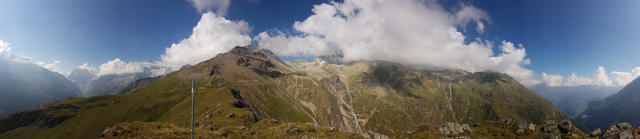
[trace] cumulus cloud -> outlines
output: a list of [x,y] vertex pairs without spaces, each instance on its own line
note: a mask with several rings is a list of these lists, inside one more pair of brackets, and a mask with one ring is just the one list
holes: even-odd
[[187,0],[187,1],[192,3],[196,9],[200,12],[203,12],[212,11],[219,15],[223,16],[227,14],[226,13],[230,3],[230,0]]
[[382,60],[402,63],[406,65],[419,67],[458,68],[472,71],[493,70],[506,73],[526,85],[532,85],[542,82],[534,78],[532,70],[521,67],[530,63],[529,59],[525,58],[526,54],[525,48],[521,45],[515,45],[511,42],[503,41],[499,44],[500,50],[495,53],[492,48],[494,43],[479,39],[465,44],[465,36],[459,31],[458,27],[465,29],[467,25],[475,23],[477,31],[482,32],[486,29],[484,22],[488,22],[488,13],[471,6],[463,5],[459,11],[447,12],[435,1],[402,0],[394,1],[362,0],[347,0],[343,2],[331,2],[312,6],[313,15],[302,21],[296,21],[293,25],[294,29],[303,35],[287,35],[277,32],[261,33],[254,38],[261,46],[271,49],[277,54],[283,56],[317,56],[335,53],[340,53],[344,55],[342,62],[358,60]]
[[563,76],[556,74],[550,74],[542,73],[542,79],[544,83],[550,86],[603,86],[608,87],[625,86],[633,80],[640,76],[640,67],[636,67],[629,72],[625,72],[613,71],[608,74],[605,68],[601,66],[598,66],[593,75],[590,77],[579,76],[574,73],[572,73],[568,76],[566,80],[563,80]]
[[3,42],[5,41],[0,40],[0,54],[5,54],[10,53],[8,52],[12,49],[9,47],[9,43],[7,42]]
[[483,34],[485,26],[483,22],[491,23],[490,22],[487,12],[484,11],[479,9],[472,6],[462,5],[462,9],[458,11],[455,15],[455,20],[456,24],[460,25],[462,28],[466,30],[466,25],[472,23],[476,23],[476,31]]
[[88,63],[85,63],[81,65],[75,68],[78,69],[83,69],[88,71],[93,74],[97,74],[97,69],[94,67],[88,65]]
[[563,86],[563,76],[556,74],[550,74],[542,73],[542,80],[549,86],[554,86],[552,87],[559,86]]
[[574,73],[571,73],[570,77],[569,75],[566,82],[565,84],[564,82],[565,86],[577,86],[590,85],[595,85],[591,83],[594,82],[592,81],[594,80],[586,77],[578,76]]
[[200,20],[193,29],[193,33],[187,38],[183,39],[179,43],[175,43],[165,49],[165,53],[161,57],[161,61],[126,62],[118,58],[109,61],[97,67],[91,67],[86,63],[76,68],[87,69],[99,76],[111,74],[139,74],[151,76],[158,76],[166,74],[172,71],[178,70],[183,66],[187,64],[193,65],[216,56],[217,54],[225,52],[236,46],[242,46],[249,45],[252,39],[248,35],[251,29],[246,21],[233,21],[217,15],[212,12],[207,12],[202,15]]
[[614,83],[618,86],[622,86],[626,85],[632,81],[640,76],[640,67],[636,67],[629,72],[623,72],[615,71],[611,72],[611,75]]
[[165,54],[161,56],[163,63],[167,66],[172,68],[172,70],[176,70],[184,65],[189,64],[193,65],[197,63],[211,58],[215,56],[219,53],[225,52],[236,46],[243,46],[251,44],[251,37],[248,35],[251,30],[247,22],[241,20],[239,21],[233,21],[217,15],[211,12],[208,12],[203,14],[199,22],[193,29],[192,35],[176,44],[175,43],[165,50]]
[[119,59],[120,58],[115,58],[115,59],[101,65],[98,68],[97,76],[105,75],[110,74],[117,74],[138,73],[149,72],[151,77],[155,76],[159,76],[168,73],[169,69],[166,67],[161,66],[162,64],[155,62],[143,61],[145,62],[125,62]]

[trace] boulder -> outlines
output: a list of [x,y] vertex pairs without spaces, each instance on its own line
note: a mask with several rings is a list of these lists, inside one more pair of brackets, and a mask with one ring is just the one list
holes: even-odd
[[466,124],[461,125],[457,123],[449,122],[448,122],[444,124],[440,126],[441,127],[437,130],[443,135],[448,136],[454,136],[465,133],[471,133],[471,128]]
[[542,131],[545,133],[553,134],[557,134],[560,133],[560,132],[557,125],[553,124],[553,121],[545,121],[543,126],[542,127]]
[[616,126],[618,129],[624,132],[631,132],[633,128],[629,123],[624,122],[622,123],[618,123]]
[[596,137],[602,134],[602,132],[600,128],[598,128],[594,130],[589,134],[591,137]]
[[511,123],[511,120],[507,119],[502,119],[504,120],[500,120],[501,123],[505,125],[507,125]]
[[472,131],[469,125],[467,124],[463,124],[462,126],[461,124],[464,133],[472,133]]
[[529,123],[528,128],[529,130],[534,131],[535,131],[536,127],[536,125],[532,123]]
[[230,113],[226,115],[227,118],[231,118],[235,117],[235,114],[231,113]]
[[572,124],[571,121],[567,120],[562,120],[558,125],[558,129],[559,129],[561,133],[566,133],[570,132],[572,128]]
[[618,138],[622,139],[626,139],[633,138],[632,126],[628,123],[617,123],[619,124],[611,125],[609,126],[600,137],[602,139],[618,139]]

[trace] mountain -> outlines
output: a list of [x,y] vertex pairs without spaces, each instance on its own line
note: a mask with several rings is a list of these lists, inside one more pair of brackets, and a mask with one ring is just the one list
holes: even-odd
[[617,93],[602,100],[600,100],[589,103],[589,107],[578,117],[577,116],[576,121],[581,123],[585,126],[591,129],[600,128],[604,128],[608,126],[612,123],[623,122],[627,122],[633,125],[640,125],[640,112],[638,108],[640,105],[640,78],[637,78],[627,85]]
[[90,80],[87,85],[86,90],[82,92],[84,96],[91,96],[109,94],[117,94],[122,92],[128,89],[129,84],[136,83],[136,81],[159,76],[157,69],[161,69],[157,66],[146,66],[142,67],[142,71],[138,72],[128,73],[116,73],[110,74],[98,75]]
[[[513,137],[516,133],[515,127],[531,127],[535,133],[527,131],[526,135],[536,136],[544,134],[538,127],[548,126],[556,132],[561,123],[567,124],[565,135],[583,135],[580,131],[570,126],[570,122],[548,122],[568,119],[550,103],[529,90],[506,74],[490,71],[473,73],[461,70],[423,70],[383,61],[358,61],[343,65],[326,64],[320,60],[312,61],[282,61],[270,51],[256,46],[238,47],[193,66],[171,73],[152,82],[141,83],[126,93],[114,95],[103,95],[85,98],[74,98],[58,101],[39,108],[18,112],[0,119],[0,137],[55,138],[77,138],[151,136],[178,138],[188,136],[191,101],[191,81],[195,80],[199,96],[195,97],[196,136],[201,137],[261,138],[302,137],[336,138],[355,137],[380,137],[393,136],[436,137],[449,136],[453,133],[466,135]],[[504,126],[487,126],[496,123]],[[517,135],[525,134],[524,130]]]
[[562,112],[566,115],[570,117],[576,117],[580,114],[587,109],[589,102],[596,100],[600,100],[605,98],[615,93],[621,89],[620,87],[613,87],[591,86],[560,86],[556,87],[543,84],[539,84],[528,88],[552,103]]
[[76,87],[75,84],[68,80],[62,75],[56,72],[53,72],[37,65],[26,62],[15,61],[8,58],[0,56],[0,117],[14,112],[31,108],[38,106],[38,105],[70,97],[75,97],[79,96],[80,92]]
[[84,92],[88,91],[89,87],[89,83],[96,77],[95,73],[94,73],[88,69],[84,68],[75,68],[67,77],[68,79],[76,84],[81,91]]

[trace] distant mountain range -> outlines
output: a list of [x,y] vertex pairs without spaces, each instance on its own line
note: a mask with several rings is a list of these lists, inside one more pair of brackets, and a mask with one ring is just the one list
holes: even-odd
[[141,72],[131,73],[118,73],[99,75],[95,75],[98,74],[85,68],[77,68],[72,71],[67,78],[74,82],[82,92],[82,96],[86,97],[91,96],[109,94],[117,94],[127,90],[127,86],[132,83],[134,83],[138,80],[154,77],[152,70],[159,68],[151,66],[149,67],[143,67],[143,70]]
[[600,128],[605,128],[612,123],[623,122],[627,122],[633,125],[640,125],[640,77],[631,82],[617,93],[602,100],[591,102],[588,107],[580,116],[576,118],[576,121],[591,129]]
[[0,56],[0,117],[17,111],[33,108],[41,104],[47,103],[69,97],[77,97],[81,95],[79,90],[76,85],[60,74],[56,72],[53,72],[42,67],[29,62],[16,61]]
[[[501,137],[511,138],[517,135],[536,137],[569,136],[586,136],[581,131],[571,126],[571,122],[549,102],[529,90],[506,74],[490,71],[473,73],[461,70],[423,70],[383,61],[358,61],[343,65],[329,64],[320,60],[283,62],[270,51],[256,46],[238,47],[210,59],[159,78],[140,81],[127,87],[128,93],[122,94],[67,99],[47,104],[43,107],[15,113],[0,119],[0,137],[58,138],[133,137],[140,136],[185,138],[190,117],[191,95],[190,91],[191,81],[195,79],[199,96],[195,97],[195,117],[197,136],[202,137],[274,138],[311,136],[332,138],[361,137],[379,138],[384,137],[435,138],[465,136],[494,138]],[[118,84],[131,81],[120,79],[136,75],[121,76],[103,76],[105,84]],[[89,84],[104,82],[98,77]]]
[[561,111],[566,115],[570,117],[576,117],[582,113],[583,111],[587,109],[589,102],[596,100],[600,100],[605,98],[615,93],[621,89],[621,87],[614,87],[592,86],[561,86],[555,87],[544,84],[540,84],[535,86],[529,87],[529,89],[551,102]]

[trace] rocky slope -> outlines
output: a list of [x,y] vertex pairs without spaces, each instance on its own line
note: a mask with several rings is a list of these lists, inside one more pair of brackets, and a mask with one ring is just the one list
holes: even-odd
[[[505,74],[494,72],[480,72],[472,73],[460,70],[420,70],[393,63],[378,61],[361,61],[342,65],[330,64],[320,61],[300,61],[282,62],[270,51],[255,46],[235,47],[230,51],[198,64],[167,75],[155,81],[135,88],[125,94],[98,96],[86,98],[73,98],[49,104],[38,110],[49,112],[49,107],[56,107],[60,105],[73,106],[71,111],[65,107],[60,115],[72,115],[51,126],[42,126],[38,124],[5,124],[21,114],[17,113],[0,120],[0,125],[5,131],[0,132],[1,136],[22,136],[39,138],[91,138],[113,134],[114,130],[106,129],[119,129],[117,134],[125,133],[132,136],[141,136],[149,134],[184,134],[183,130],[189,126],[191,100],[189,91],[191,80],[195,80],[200,96],[196,96],[196,121],[201,132],[216,136],[251,136],[256,137],[271,132],[292,132],[290,125],[299,129],[296,136],[329,137],[340,137],[356,135],[363,137],[398,137],[407,136],[409,132],[419,133],[419,128],[431,125],[444,125],[449,122],[470,125],[477,124],[482,126],[484,122],[508,119],[541,125],[547,120],[560,121],[567,118],[550,103],[532,92]],[[429,131],[427,135],[437,137],[448,136],[447,134]],[[40,123],[42,118],[28,118],[25,123]],[[482,135],[486,132],[474,132],[470,135]],[[37,114],[33,117],[42,117],[47,115]],[[158,130],[146,129],[155,126]],[[140,129],[142,130],[127,130],[123,128]]]
[[608,126],[612,123],[623,122],[627,122],[633,125],[640,125],[640,111],[638,111],[638,106],[640,106],[640,78],[637,78],[626,86],[621,90],[617,93],[602,100],[591,102],[588,107],[586,111],[576,118],[576,121],[591,129],[600,128],[604,128]]

